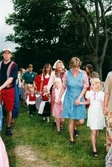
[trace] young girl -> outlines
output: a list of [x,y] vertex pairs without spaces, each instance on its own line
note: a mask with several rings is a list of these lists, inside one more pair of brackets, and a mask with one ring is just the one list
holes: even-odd
[[[29,96],[30,90],[31,87],[32,89],[32,84],[28,84],[27,87],[27,89],[24,96],[25,100],[26,101],[28,96]],[[29,104],[26,104],[27,112],[28,114],[29,112]],[[27,103],[28,102],[26,102],[26,103]]]
[[87,101],[83,102],[80,102],[80,104],[89,104],[90,102],[90,105],[88,109],[88,113],[87,126],[90,127],[91,131],[91,137],[93,153],[93,156],[96,157],[98,156],[97,147],[96,149],[96,144],[99,132],[99,130],[102,130],[105,126],[105,118],[103,112],[103,108],[104,92],[102,90],[102,84],[100,80],[98,79],[100,78],[94,78],[90,79],[91,84],[91,88],[90,91],[87,91],[86,94]]
[[40,116],[43,116],[43,122],[47,117],[47,122],[48,122],[51,120],[49,119],[51,110],[50,99],[50,94],[48,92],[46,84],[43,88],[42,97],[42,102],[40,104],[39,111],[38,112]]
[[49,84],[48,83],[48,82],[50,78],[52,70],[52,68],[51,64],[48,63],[44,65],[43,70],[42,78],[41,83],[40,89],[42,89],[40,91],[42,92],[44,86]]
[[36,111],[36,98],[37,94],[36,96],[36,91],[34,87],[31,87],[29,90],[29,94],[28,94],[27,98],[26,102],[27,100],[27,105],[29,105],[29,112],[30,116],[33,116]]
[[61,100],[61,104],[58,104],[58,97],[60,93],[60,91],[62,87],[62,82],[60,78],[55,78],[54,83],[54,97],[55,101],[53,107],[53,111],[52,115],[54,116],[56,120],[57,134],[60,134],[60,129],[61,131],[63,127],[61,118],[63,106],[62,104],[63,102],[63,97],[65,96],[62,96]]

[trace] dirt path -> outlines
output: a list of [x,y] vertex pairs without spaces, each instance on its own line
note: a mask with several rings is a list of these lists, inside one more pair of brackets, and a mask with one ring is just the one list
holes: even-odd
[[18,146],[14,149],[14,153],[17,158],[18,156],[18,159],[21,159],[21,164],[18,166],[15,167],[54,167],[50,165],[49,166],[48,162],[44,161],[45,160],[40,159],[40,153],[34,151],[31,147],[25,146]]

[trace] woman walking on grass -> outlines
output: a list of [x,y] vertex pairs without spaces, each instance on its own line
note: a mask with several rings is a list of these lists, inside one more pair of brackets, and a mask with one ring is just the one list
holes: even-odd
[[[55,100],[54,93],[54,86],[53,88],[55,78],[57,78],[57,77],[61,79],[62,83],[63,81],[63,79],[66,72],[66,70],[62,61],[61,60],[57,60],[54,64],[53,67],[54,71],[52,71],[48,84],[47,88],[48,86],[48,91],[51,91],[51,113],[52,111]],[[61,119],[61,127],[62,129],[64,124],[64,120],[62,117]],[[54,120],[53,125],[54,126],[56,126],[56,120]]]
[[[66,89],[66,93],[65,93],[63,105],[62,118],[67,118],[69,119],[69,123],[68,127],[70,138],[70,145],[73,145],[74,143],[74,132],[76,137],[78,134],[77,127],[83,124],[86,117],[86,109],[84,105],[79,105],[80,103],[80,101],[84,101],[84,95],[86,91],[88,86],[89,86],[88,79],[87,75],[85,71],[80,69],[80,67],[82,64],[82,63],[79,58],[75,57],[73,57],[70,61],[69,67],[70,65],[70,70],[68,70],[63,80],[63,86],[60,93],[58,101],[59,103],[61,102],[60,100],[62,96]],[[75,123],[74,120],[77,120]],[[74,130],[75,127],[75,131]]]

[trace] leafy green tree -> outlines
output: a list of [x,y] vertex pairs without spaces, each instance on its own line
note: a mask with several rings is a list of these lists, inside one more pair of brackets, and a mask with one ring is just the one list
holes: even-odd
[[[77,17],[78,22],[82,28],[82,33],[85,45],[87,46],[89,56],[85,56],[90,60],[92,60],[93,64],[94,64],[95,70],[99,72],[101,78],[102,80],[102,67],[106,53],[107,47],[109,42],[112,38],[112,35],[109,29],[110,27],[108,26],[107,17],[107,12],[111,11],[112,5],[111,6],[111,1],[106,1],[98,0],[88,1],[88,7],[86,3],[86,7],[85,5],[85,1],[81,1],[77,0],[76,1],[72,0],[69,0],[72,6],[72,10],[71,11],[73,14],[76,19]],[[103,43],[102,44],[100,43],[100,39]],[[91,9],[89,12],[89,7],[91,7]],[[102,49],[101,50],[101,45],[102,45]],[[103,41],[101,40],[103,37]],[[105,5],[105,9],[104,7]]]
[[98,71],[102,79],[102,67],[106,53],[108,47],[111,48],[111,44],[110,44],[112,36],[111,32],[111,25],[110,21],[112,16],[106,14],[111,10],[111,1],[93,0],[51,0],[12,0],[14,7],[14,13],[10,14],[6,21],[7,25],[14,25],[14,30],[15,34],[9,34],[6,39],[15,43],[19,44],[15,53],[15,59],[20,66],[27,67],[28,63],[33,63],[36,70],[41,67],[47,62],[53,64],[55,60],[59,59],[63,60],[68,68],[68,62],[72,56],[77,56],[81,58],[84,63],[88,62],[93,64],[96,71]]
[[[15,34],[13,36],[12,34],[7,37],[7,40],[9,40],[19,44],[21,48],[17,48],[16,58],[18,59],[19,57],[19,60],[23,62],[23,65],[27,65],[28,62],[33,62],[34,65],[39,64],[39,65],[45,62],[45,59],[53,61],[53,57],[56,55],[52,55],[52,51],[58,40],[60,35],[61,21],[64,12],[65,12],[64,8],[64,4],[62,0],[53,1],[55,0],[50,1],[40,0],[23,0],[17,0],[19,1],[13,0],[14,8],[14,13],[9,16],[10,17],[6,19],[6,23],[10,25],[14,24],[14,30]],[[24,61],[21,60],[26,60]]]

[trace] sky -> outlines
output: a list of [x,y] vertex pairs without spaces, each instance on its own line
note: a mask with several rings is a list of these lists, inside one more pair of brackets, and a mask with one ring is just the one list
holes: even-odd
[[8,13],[9,14],[13,13],[13,2],[12,4],[11,0],[1,0],[2,2],[0,4],[0,52],[5,48],[11,48],[12,51],[15,51],[15,48],[17,45],[11,42],[5,42],[5,37],[11,33],[15,32],[13,31],[13,27],[11,26],[6,25],[5,22],[5,17],[8,17]]

